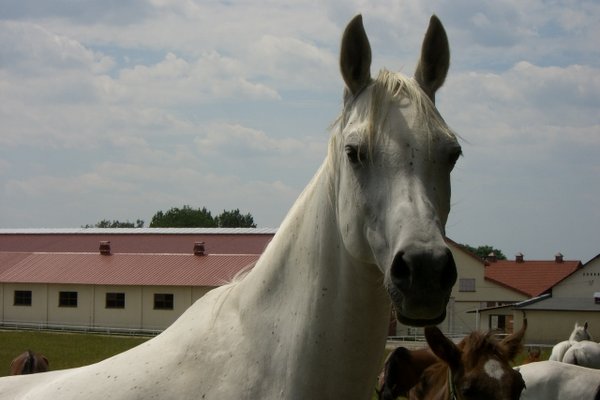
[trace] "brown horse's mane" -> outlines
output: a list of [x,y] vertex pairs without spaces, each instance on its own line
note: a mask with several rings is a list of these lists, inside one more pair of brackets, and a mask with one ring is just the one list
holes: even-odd
[[511,356],[510,351],[507,346],[496,337],[497,331],[490,331],[486,333],[478,332],[472,332],[460,342],[458,346],[461,350],[463,355],[462,360],[465,366],[470,368],[474,367],[481,358],[482,353],[493,356],[504,362],[510,362]]

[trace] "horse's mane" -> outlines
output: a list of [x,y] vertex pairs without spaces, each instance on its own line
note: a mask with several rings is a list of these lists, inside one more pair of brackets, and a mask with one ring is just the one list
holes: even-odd
[[370,87],[372,93],[369,106],[365,117],[368,121],[368,135],[370,140],[374,140],[379,127],[385,122],[388,108],[385,103],[394,101],[406,104],[413,104],[417,112],[416,118],[417,126],[422,126],[421,130],[430,135],[433,131],[437,130],[446,135],[453,138],[457,136],[446,124],[432,101],[421,89],[418,83],[413,79],[396,72],[392,72],[386,69],[382,69],[374,80],[364,89],[353,96],[346,96],[344,103],[344,109],[332,125],[331,128],[334,133],[339,131],[344,127],[346,116],[346,106],[356,100]]
[[416,126],[422,126],[423,133],[431,135],[433,131],[439,130],[440,132],[453,138],[457,136],[446,124],[438,112],[433,102],[428,96],[424,94],[416,80],[407,77],[401,74],[382,69],[373,83],[373,93],[370,110],[371,128],[368,134],[375,135],[378,130],[377,127],[385,122],[386,114],[380,112],[388,109],[384,104],[389,101],[396,101],[412,103],[417,111],[417,122]]
[[490,331],[486,333],[478,332],[473,332],[461,341],[458,346],[461,348],[463,356],[463,362],[472,368],[481,358],[482,354],[487,354],[491,356],[494,356],[509,363],[510,359],[509,349],[496,336],[496,331]]

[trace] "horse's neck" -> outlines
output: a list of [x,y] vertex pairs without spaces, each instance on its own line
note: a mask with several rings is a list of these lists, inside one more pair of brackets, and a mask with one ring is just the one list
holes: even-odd
[[[255,329],[267,329],[269,337],[281,343],[282,356],[298,375],[298,379],[310,380],[310,374],[323,373],[323,367],[330,367],[335,370],[354,369],[351,374],[373,374],[369,379],[374,379],[381,362],[390,310],[390,303],[383,287],[381,272],[373,265],[364,265],[351,258],[342,243],[330,194],[330,186],[323,166],[291,210],[274,238],[255,267],[240,284],[241,293],[242,317],[246,314],[257,320]],[[366,373],[363,368],[374,370]],[[344,373],[340,373],[340,379],[344,378]],[[288,337],[276,337],[280,334]]]
[[[277,233],[248,277],[242,281],[251,297],[259,297],[262,303],[267,296],[276,297],[277,303],[288,304],[293,307],[298,304],[287,300],[290,296],[312,305],[331,304],[346,296],[353,298],[347,304],[351,306],[358,306],[364,302],[371,303],[375,301],[378,305],[389,304],[383,285],[383,276],[375,265],[363,264],[349,256],[343,245],[336,219],[326,169],[322,167],[294,205]],[[285,296],[277,297],[280,292]],[[376,311],[371,309],[369,313]]]

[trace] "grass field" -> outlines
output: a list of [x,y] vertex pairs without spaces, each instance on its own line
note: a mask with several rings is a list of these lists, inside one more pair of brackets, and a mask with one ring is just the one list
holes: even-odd
[[[28,349],[44,354],[49,360],[51,370],[61,369],[82,366],[97,362],[131,348],[148,340],[148,338],[99,335],[95,334],[41,332],[37,331],[0,331],[0,376],[5,376],[9,374],[9,366],[12,359]],[[520,365],[527,355],[525,350],[515,359],[515,365]],[[551,349],[543,349],[541,359],[548,359]],[[375,394],[372,399],[377,400]]]
[[61,369],[81,366],[97,362],[131,348],[148,340],[149,338],[113,336],[92,334],[70,333],[59,333],[32,331],[0,331],[0,376],[8,376],[10,363],[14,357],[29,349],[43,354],[48,358],[51,370]]

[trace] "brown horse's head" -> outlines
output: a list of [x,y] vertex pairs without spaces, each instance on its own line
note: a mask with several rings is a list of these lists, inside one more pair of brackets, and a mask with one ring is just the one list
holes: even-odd
[[398,347],[389,355],[386,361],[378,383],[377,393],[380,400],[394,400],[401,396],[406,397],[411,388],[415,386],[419,382],[422,372],[431,365],[439,360],[432,352],[429,348],[410,350],[403,347]]
[[525,319],[522,330],[501,340],[497,339],[493,333],[486,333],[474,332],[465,338],[457,345],[443,335],[437,327],[426,327],[425,332],[427,341],[432,351],[441,359],[423,372],[418,385],[411,391],[409,399],[446,399],[469,400],[483,399],[490,400],[518,400],[522,391],[526,386],[520,373],[512,368],[510,364],[521,349],[521,343],[527,324]]
[[18,375],[29,374],[48,371],[49,367],[49,361],[43,354],[35,353],[29,350],[20,355],[13,359],[10,365],[10,375]]

